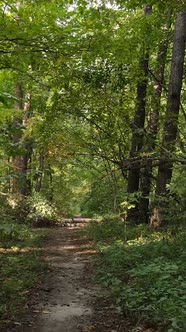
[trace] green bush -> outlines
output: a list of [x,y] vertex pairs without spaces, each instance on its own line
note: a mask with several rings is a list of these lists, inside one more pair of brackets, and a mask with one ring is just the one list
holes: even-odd
[[181,167],[181,168],[177,165],[174,170],[173,177],[171,183],[168,187],[169,191],[169,195],[166,194],[164,197],[158,198],[158,203],[161,207],[161,214],[164,221],[164,225],[166,223],[169,225],[175,226],[181,225],[185,225],[186,217],[186,208],[185,210],[186,202],[186,170]]
[[123,223],[117,220],[113,220],[109,221],[107,220],[105,220],[101,222],[93,221],[86,227],[85,232],[89,234],[94,240],[99,241],[103,240],[108,241],[118,236],[118,232],[121,236],[121,232],[122,232],[124,236],[125,228],[125,227]]
[[1,224],[0,227],[0,241],[13,240],[11,239],[18,238],[19,236],[19,227],[17,225],[11,224]]
[[10,223],[4,223],[0,224],[0,244],[4,247],[11,247],[15,241],[17,243],[22,240],[25,239],[29,238],[30,234],[29,228],[25,225],[21,225],[14,223]]
[[112,215],[111,217],[107,216],[103,218],[102,222],[92,221],[85,229],[85,233],[87,233],[89,237],[93,238],[96,241],[107,241],[105,242],[112,241],[110,242],[117,240],[115,239],[120,239],[124,241],[130,240],[133,239],[138,238],[145,235],[149,235],[149,228],[145,224],[137,226],[135,228],[130,226],[130,225],[120,219],[118,215]]
[[29,197],[27,201],[27,205],[29,209],[29,212],[27,216],[27,221],[34,226],[41,227],[53,226],[55,223],[57,219],[57,213],[55,208],[52,204],[48,202],[48,200],[41,195],[37,193],[36,192],[33,196]]

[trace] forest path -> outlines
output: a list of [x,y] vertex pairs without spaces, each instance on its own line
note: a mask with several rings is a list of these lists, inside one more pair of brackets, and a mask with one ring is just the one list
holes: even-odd
[[30,331],[33,332],[85,332],[91,330],[90,319],[93,314],[93,310],[92,306],[97,292],[96,287],[91,284],[89,278],[85,277],[86,271],[86,267],[94,251],[90,242],[79,234],[80,223],[75,226],[61,227],[51,229],[47,242],[43,248],[45,259],[51,267],[51,270],[46,277],[46,279],[39,292],[40,303],[35,305],[33,311],[39,314]]
[[46,275],[44,283],[40,285],[38,291],[31,300],[31,312],[30,327],[20,331],[22,332],[127,332],[132,331],[130,328],[130,322],[126,321],[119,312],[106,292],[93,282],[94,273],[94,267],[91,262],[92,258],[95,253],[94,244],[81,234],[79,230],[84,224],[90,220],[84,219],[82,224],[80,220],[74,220],[72,225],[67,219],[65,227],[57,227],[51,229],[43,250],[45,259],[51,267],[49,271]]

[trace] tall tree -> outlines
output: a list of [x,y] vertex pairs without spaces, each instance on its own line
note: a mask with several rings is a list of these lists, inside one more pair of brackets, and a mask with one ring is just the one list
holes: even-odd
[[[186,32],[186,11],[182,12],[178,12],[176,16],[173,44],[172,58],[170,74],[169,83],[166,117],[165,119],[163,135],[161,153],[156,186],[156,196],[160,197],[167,193],[167,185],[169,185],[171,181],[172,176],[174,155],[176,140],[178,129],[178,121],[180,105],[181,88],[182,86],[183,74],[184,58],[185,54]],[[157,209],[156,211],[156,217],[157,215]],[[160,216],[157,217],[160,219]]]
[[[20,112],[23,112],[23,107],[24,109],[23,102],[23,94],[22,85],[20,82],[16,84],[15,93],[16,99],[15,103],[15,107],[18,113],[15,118],[14,121],[14,128],[13,143],[16,149],[16,151],[20,150],[18,149],[21,137],[21,129],[22,121],[21,117]],[[21,175],[22,163],[21,156],[20,152],[15,154],[12,159],[13,165],[14,176],[12,186],[12,192],[15,193],[21,192]]]
[[153,80],[152,94],[151,95],[150,110],[148,118],[146,133],[146,143],[143,149],[147,157],[144,156],[145,162],[145,167],[141,169],[140,178],[140,188],[141,196],[139,200],[139,214],[140,220],[149,223],[149,197],[153,180],[153,154],[154,156],[157,141],[157,137],[159,126],[159,116],[161,105],[161,98],[162,92],[164,85],[164,76],[166,61],[167,53],[169,42],[169,35],[171,23],[171,12],[169,9],[167,15],[167,21],[165,25],[165,35],[161,41],[159,47],[158,53],[156,61],[156,67],[154,73],[149,70]]
[[[31,180],[29,176],[28,175],[29,167],[29,163],[31,163],[32,153],[32,139],[24,135],[22,141],[23,155],[22,153],[21,160],[21,175],[22,179],[21,194],[25,196],[27,196],[32,193],[31,192]],[[31,93],[27,92],[26,97],[25,95],[24,110],[23,126],[25,130],[26,130],[28,123],[28,121],[31,115]]]
[[42,187],[43,174],[44,168],[44,155],[42,150],[39,151],[39,156],[38,160],[39,158],[38,164],[39,162],[38,170],[37,170],[35,175],[36,183],[35,190],[36,192],[40,192]]
[[[140,60],[139,66],[141,71],[142,79],[140,77],[137,86],[136,109],[133,124],[132,137],[130,153],[130,158],[138,158],[143,145],[144,130],[144,126],[146,113],[146,101],[148,78],[148,74],[149,52],[148,47],[145,47],[143,56]],[[128,183],[127,190],[128,194],[138,192],[139,189],[140,171],[141,166],[139,161],[136,161],[135,165],[129,170],[128,177]],[[137,221],[139,218],[138,212],[138,208],[137,203],[134,208],[130,209],[128,213],[128,219],[133,219]],[[151,14],[152,6],[148,5],[144,5],[144,14],[147,15]]]

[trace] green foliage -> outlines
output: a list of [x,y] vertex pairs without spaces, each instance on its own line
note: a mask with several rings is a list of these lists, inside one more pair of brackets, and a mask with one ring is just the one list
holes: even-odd
[[28,228],[14,223],[2,223],[4,224],[0,224],[0,243],[6,243],[6,247],[9,242],[17,240],[17,241],[20,240],[25,237],[28,231]]
[[[170,186],[170,192],[169,209],[167,209],[165,214],[167,218],[168,222],[170,222],[173,224],[185,224],[186,216],[186,208],[185,210],[186,202],[186,173],[185,169],[177,168],[179,169],[175,169],[175,174],[172,182]],[[175,219],[175,215],[176,217],[176,222]]]
[[[43,263],[41,259],[41,252],[35,247],[40,247],[44,238],[44,233],[40,231],[34,232],[31,231],[27,228],[23,227],[16,230],[15,233],[16,226],[7,225],[3,228],[5,236],[8,237],[9,245],[7,250],[7,238],[0,239],[0,325],[3,330],[8,330],[9,327],[14,328],[14,322],[21,320],[26,307],[26,304],[34,286],[38,283],[42,275],[46,268],[46,264]],[[12,234],[11,240],[8,236]]]
[[[88,234],[93,239],[97,241],[108,241],[108,242],[112,240],[112,241],[119,236],[122,236],[122,234],[124,239],[125,235],[125,227],[124,223],[118,220],[119,219],[117,215],[115,218],[111,219],[111,220],[105,219],[101,222],[93,221],[85,228],[84,232]],[[113,219],[117,218],[114,221]]]
[[135,227],[131,226],[130,223],[125,222],[121,220],[121,219],[117,214],[113,215],[108,215],[103,218],[102,221],[92,221],[84,230],[84,232],[94,240],[98,242],[101,241],[109,242],[113,242],[118,239],[125,242],[128,241],[133,241],[133,239],[138,238],[136,239],[150,236],[152,239],[153,235],[153,234],[149,233],[149,228],[145,225],[142,224]]
[[168,189],[167,194],[162,196],[155,199],[156,201],[156,206],[162,207],[161,208],[161,215],[163,222],[167,225],[171,225],[175,230],[181,226],[181,225],[185,225],[186,216],[186,212],[185,208],[186,204],[186,174],[185,169],[180,167],[176,166],[174,171],[173,178],[171,182],[167,188]]
[[39,193],[35,193],[35,194],[29,197],[27,201],[27,207],[28,205],[29,212],[27,216],[27,221],[34,226],[41,227],[54,226],[57,220],[57,213],[55,208],[53,204],[51,203]]
[[176,232],[170,228],[161,232],[157,232],[151,231],[143,225],[138,226],[133,229],[128,227],[127,234],[127,243],[124,239],[126,236],[123,223],[108,221],[104,224],[94,223],[88,227],[88,232],[92,238],[99,242],[98,251],[98,279],[102,282],[104,286],[109,287],[110,291],[116,302],[125,314],[133,319],[136,323],[141,321],[149,326],[155,326],[167,331],[185,331],[185,316],[186,309],[185,305],[186,283],[185,277],[186,245],[186,235],[183,229]]
[[108,214],[111,215],[112,212],[114,214],[120,210],[120,204],[124,197],[124,192],[123,188],[125,183],[118,173],[118,170],[108,164],[109,172],[107,173],[100,161],[100,168],[97,167],[97,171],[93,171],[89,174],[87,174],[87,178],[88,190],[84,198],[81,203],[81,211],[83,215],[92,216],[93,218],[96,216],[104,216]]

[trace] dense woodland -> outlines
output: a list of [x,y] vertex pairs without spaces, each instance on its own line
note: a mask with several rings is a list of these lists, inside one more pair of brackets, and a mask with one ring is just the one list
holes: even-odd
[[[124,229],[123,242],[130,240],[150,232],[151,242],[139,249],[139,245],[126,255],[121,251],[121,241],[106,249],[107,265],[111,262],[113,275],[106,274],[115,295],[125,313],[139,315],[148,322],[157,308],[144,307],[144,298],[134,280],[142,287],[142,279],[154,271],[151,283],[158,268],[171,278],[160,282],[156,287],[162,291],[152,296],[155,302],[160,295],[161,312],[165,312],[165,318],[160,323],[158,310],[155,315],[154,323],[167,331],[185,331],[185,305],[180,302],[166,311],[164,302],[177,303],[176,290],[173,297],[164,290],[174,281],[173,289],[180,288],[181,294],[185,292],[183,242],[186,213],[186,70],[185,53],[186,31],[186,8],[184,0],[151,0],[146,4],[138,0],[114,1],[90,0],[18,0],[1,1],[0,14],[0,194],[1,211],[0,240],[5,248],[15,238],[22,238],[27,226],[48,226],[63,218],[78,215],[107,220],[100,226],[92,225],[89,232],[100,241],[100,233],[107,242],[111,235],[116,239]],[[121,267],[121,273],[130,267],[132,282],[124,295],[121,291],[122,278],[117,277]],[[144,258],[143,268],[133,271],[139,257],[134,250],[139,250]],[[175,251],[182,257],[181,263],[171,262]],[[148,258],[153,265],[146,271],[144,263]],[[170,255],[164,268],[162,255]],[[114,264],[117,256],[117,272],[115,275]],[[0,310],[6,316],[3,302]],[[128,297],[128,309],[123,305]],[[163,246],[165,238],[167,248]],[[131,266],[126,257],[130,257]],[[149,252],[155,253],[152,258]],[[175,311],[179,317],[175,318]]]

